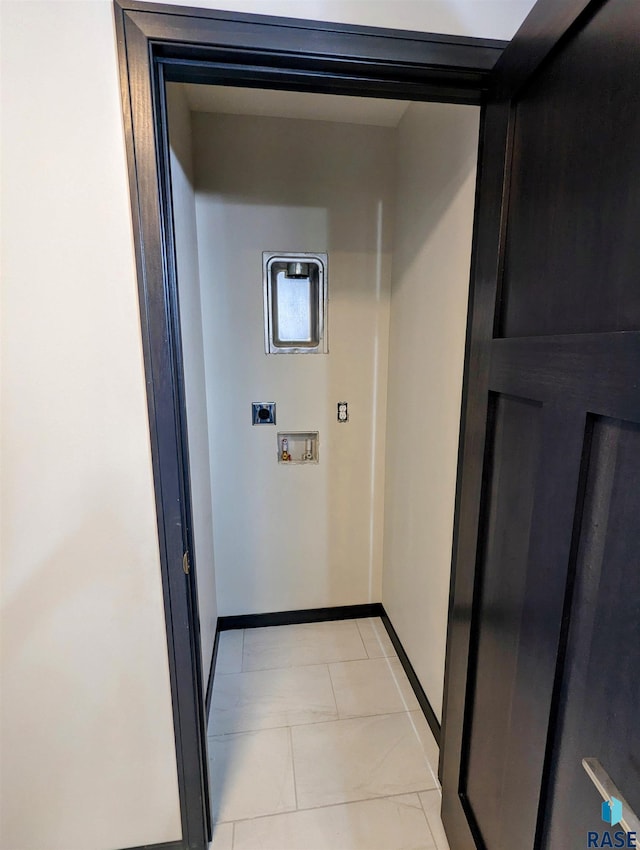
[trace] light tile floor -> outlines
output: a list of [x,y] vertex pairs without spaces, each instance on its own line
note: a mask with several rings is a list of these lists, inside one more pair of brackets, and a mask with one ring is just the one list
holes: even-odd
[[449,850],[440,818],[440,790],[437,778],[438,749],[381,620],[373,618],[223,632],[220,636],[208,733],[212,800],[214,815],[214,850]]

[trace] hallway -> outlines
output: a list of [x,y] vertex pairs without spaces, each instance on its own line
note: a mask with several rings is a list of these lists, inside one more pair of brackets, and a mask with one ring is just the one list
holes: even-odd
[[438,748],[381,621],[376,618],[228,631],[220,634],[208,733],[214,825],[214,850],[449,850],[439,816],[440,792],[437,776]]

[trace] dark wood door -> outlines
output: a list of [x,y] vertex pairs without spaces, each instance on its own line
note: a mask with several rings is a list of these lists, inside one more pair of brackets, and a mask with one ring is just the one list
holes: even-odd
[[[597,758],[630,804],[640,812],[640,274],[640,4],[635,0],[581,3],[555,0],[541,3],[500,64],[500,90],[486,116],[495,130],[483,155],[474,275],[477,289],[467,365],[467,416],[463,433],[454,554],[455,579],[449,647],[443,759],[443,816],[453,850],[577,850],[588,846],[587,832],[606,828],[600,818],[601,797],[581,765],[583,757]],[[486,436],[483,447],[476,436],[481,425]],[[474,518],[473,480],[478,508]],[[490,339],[482,341],[482,321]]]

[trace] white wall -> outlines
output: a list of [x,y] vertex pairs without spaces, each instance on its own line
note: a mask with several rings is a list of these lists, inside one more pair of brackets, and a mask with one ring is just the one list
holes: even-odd
[[191,114],[182,87],[176,84],[169,84],[166,89],[170,131],[170,161],[179,293],[179,302],[186,400],[193,529],[203,671],[206,678],[210,668],[213,652],[217,621],[217,610],[213,537],[208,415],[207,414],[202,321],[192,154]]
[[44,3],[2,4],[2,561],[2,783],[1,846],[6,850],[104,850],[172,840],[180,836],[175,755],[143,370],[124,149],[110,5],[103,3]]
[[[170,840],[180,836],[169,689],[133,255],[111,1],[15,0],[0,3],[2,18],[2,374],[2,669],[2,850],[105,850]],[[201,5],[320,18],[508,38],[532,2],[509,0],[453,0],[449,3],[343,0],[207,0]]]
[[[197,217],[212,463],[214,538],[220,615],[295,609],[379,601],[381,594],[384,440],[394,129],[248,116],[195,114],[193,119]],[[329,355],[265,355],[261,256],[264,250],[329,252]],[[320,465],[298,466],[277,464],[278,430],[317,430],[320,434]],[[277,427],[251,425],[251,401],[276,401]],[[349,402],[350,422],[338,425],[335,405],[344,399]]]
[[384,545],[383,603],[437,715],[441,715],[460,409],[473,218],[479,111],[477,107],[437,104],[411,104],[398,127],[398,178],[392,284],[388,405]]

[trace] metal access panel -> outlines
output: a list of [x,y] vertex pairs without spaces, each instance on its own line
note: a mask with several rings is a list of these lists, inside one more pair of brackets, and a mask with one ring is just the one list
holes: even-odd
[[263,252],[264,319],[265,331],[265,351],[269,354],[292,353],[328,353],[327,326],[327,253],[285,253]]

